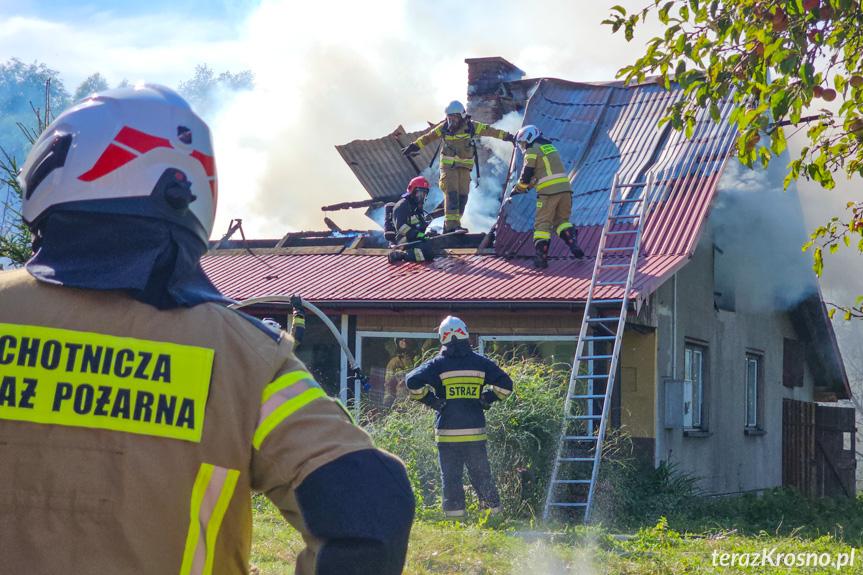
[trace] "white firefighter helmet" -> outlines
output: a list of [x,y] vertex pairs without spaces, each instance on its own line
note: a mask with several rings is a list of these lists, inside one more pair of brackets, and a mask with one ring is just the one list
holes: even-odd
[[442,344],[447,344],[454,339],[467,339],[469,335],[466,325],[461,319],[453,316],[447,316],[440,325],[438,332],[440,340]]
[[520,143],[524,142],[525,144],[529,145],[535,140],[539,137],[540,133],[537,127],[533,125],[528,125],[522,127],[519,131],[516,136],[516,142]]
[[464,118],[467,112],[461,102],[457,101],[452,101],[445,109],[445,114],[448,116],[453,115],[457,115],[461,118]]
[[32,229],[36,229],[40,220],[55,210],[113,213],[154,218],[168,221],[189,229],[206,245],[213,226],[217,196],[217,179],[210,131],[185,100],[169,88],[151,84],[140,84],[134,87],[118,88],[97,93],[75,104],[52,122],[35,143],[19,175],[23,190],[22,217]]

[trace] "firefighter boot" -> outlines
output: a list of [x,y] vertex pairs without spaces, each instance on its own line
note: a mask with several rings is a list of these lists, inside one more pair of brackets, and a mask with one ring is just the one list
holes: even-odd
[[573,256],[579,259],[584,257],[584,253],[577,244],[577,230],[571,227],[565,229],[560,232],[560,237],[568,246]]
[[391,264],[395,264],[400,261],[406,261],[406,255],[404,251],[398,250],[393,250],[388,253],[388,262]]
[[536,268],[547,268],[548,264],[547,257],[549,245],[549,240],[541,240],[535,243],[536,254],[533,261]]

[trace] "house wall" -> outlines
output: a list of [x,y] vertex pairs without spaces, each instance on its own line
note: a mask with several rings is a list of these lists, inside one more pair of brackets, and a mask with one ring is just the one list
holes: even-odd
[[[677,463],[681,470],[701,477],[700,487],[708,494],[725,494],[758,490],[782,485],[782,398],[813,401],[813,376],[807,365],[802,388],[789,388],[782,385],[784,338],[798,339],[786,310],[748,309],[738,304],[736,311],[721,311],[714,308],[714,249],[709,230],[704,236],[691,261],[677,273],[676,280],[667,281],[650,299],[657,325],[657,362],[656,459]],[[683,429],[665,429],[665,380],[684,378],[684,349],[688,340],[697,342],[707,348],[706,386],[706,429],[704,433],[689,432]],[[745,358],[748,351],[756,351],[763,356],[763,435],[745,434]]]

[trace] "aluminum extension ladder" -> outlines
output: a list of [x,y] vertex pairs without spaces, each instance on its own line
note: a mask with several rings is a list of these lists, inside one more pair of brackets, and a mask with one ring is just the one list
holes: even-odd
[[[616,174],[611,189],[608,216],[603,228],[580,331],[565,404],[563,419],[543,516],[546,521],[552,508],[572,508],[583,510],[585,523],[589,520],[599,470],[605,432],[609,415],[615,375],[617,369],[630,293],[638,258],[642,228],[653,193],[653,174],[649,172],[646,183],[619,184]],[[594,300],[596,292],[614,286],[622,288],[622,298]],[[616,223],[632,222],[632,229],[611,229]],[[628,199],[626,191],[646,188],[633,199]],[[597,347],[605,348],[613,341],[613,351],[595,351]],[[629,269],[624,282],[619,278],[622,269]],[[620,313],[609,315],[611,303]],[[615,247],[608,247],[613,237]]]

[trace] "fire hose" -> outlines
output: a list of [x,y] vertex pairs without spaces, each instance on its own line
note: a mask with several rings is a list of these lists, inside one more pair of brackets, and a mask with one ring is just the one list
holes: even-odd
[[[349,349],[341,334],[329,318],[318,308],[305,300],[301,300],[303,307],[309,310],[322,320],[336,339],[346,356],[349,364],[348,370],[351,374],[348,378],[360,383],[364,391],[369,391],[371,386],[367,377],[363,374],[361,369],[353,355]],[[239,309],[248,306],[261,303],[290,303],[291,296],[281,295],[271,295],[252,298],[235,303],[228,306],[231,309]]]

